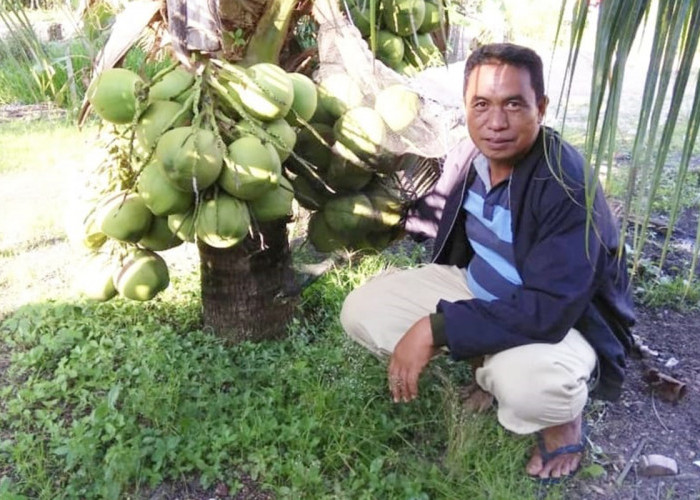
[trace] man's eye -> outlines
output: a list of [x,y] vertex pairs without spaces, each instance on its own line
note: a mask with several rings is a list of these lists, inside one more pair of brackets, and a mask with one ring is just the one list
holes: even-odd
[[486,103],[483,101],[478,101],[474,103],[473,106],[476,109],[482,109],[486,108]]
[[512,110],[517,110],[521,108],[522,106],[520,102],[518,101],[509,101],[506,105],[507,109]]

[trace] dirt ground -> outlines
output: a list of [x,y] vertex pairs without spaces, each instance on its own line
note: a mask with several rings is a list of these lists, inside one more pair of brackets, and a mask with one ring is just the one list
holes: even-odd
[[[652,310],[637,308],[638,324],[633,331],[648,348],[658,354],[641,357],[634,356],[629,361],[625,389],[619,402],[603,404],[591,402],[587,414],[590,443],[587,463],[598,463],[604,467],[606,473],[599,478],[578,477],[571,483],[566,498],[637,499],[671,498],[676,499],[695,499],[700,498],[700,349],[698,330],[700,323],[700,312],[684,313],[667,310]],[[640,474],[639,465],[643,455],[659,454],[673,459],[677,464],[679,474],[646,478]],[[685,394],[678,402],[665,401],[663,389],[648,382],[646,376],[653,369],[670,376],[684,384]]]
[[[570,485],[566,498],[637,499],[671,498],[676,499],[700,499],[700,331],[700,310],[681,312],[671,309],[646,308],[637,303],[637,323],[633,330],[640,348],[632,353],[628,361],[627,378],[621,399],[614,403],[591,402],[587,411],[590,445],[586,464],[597,463],[604,467],[605,474],[595,478],[578,476]],[[675,232],[673,248],[665,268],[675,268],[683,272],[689,266],[690,256],[688,242],[693,240],[698,216],[696,210],[686,210]],[[678,474],[651,477],[642,475],[641,463],[648,455],[660,455],[675,460]],[[644,255],[650,258],[658,257],[658,246],[650,245]],[[659,383],[657,373],[671,378],[668,384]],[[664,236],[662,229],[656,229],[660,236]]]

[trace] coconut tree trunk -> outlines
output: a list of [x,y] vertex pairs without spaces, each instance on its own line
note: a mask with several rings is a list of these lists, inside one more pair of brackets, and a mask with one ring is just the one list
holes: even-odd
[[[295,282],[286,226],[286,219],[260,224],[254,237],[250,237],[230,249],[216,249],[199,242],[201,289],[204,325],[230,344],[248,340],[256,341],[283,337],[297,303],[299,289]],[[236,61],[243,55],[248,64],[265,61],[276,63],[286,37],[296,0],[249,0],[245,2],[221,0],[219,4],[219,16],[223,29],[232,33],[241,28],[249,41],[244,54],[235,54],[239,48],[224,45],[224,55]]]
[[245,340],[255,341],[282,338],[296,306],[299,292],[291,265],[291,257],[285,220],[277,220],[259,227],[263,242],[256,238],[249,238],[229,249],[216,249],[199,242],[198,246],[200,258],[201,286],[204,325],[232,345]]

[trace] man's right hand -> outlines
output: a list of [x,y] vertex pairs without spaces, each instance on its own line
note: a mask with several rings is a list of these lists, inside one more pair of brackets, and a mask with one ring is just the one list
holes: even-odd
[[433,337],[429,319],[427,315],[418,321],[408,330],[397,344],[390,359],[388,370],[389,386],[394,402],[408,402],[418,397],[418,382],[420,374],[437,350],[433,345]]

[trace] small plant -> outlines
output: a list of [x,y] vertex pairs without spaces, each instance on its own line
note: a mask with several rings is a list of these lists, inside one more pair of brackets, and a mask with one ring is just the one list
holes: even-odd
[[689,283],[687,278],[679,275],[675,276],[669,276],[660,272],[655,278],[640,280],[635,290],[635,294],[639,302],[645,306],[652,308],[669,308],[682,311],[697,309],[700,305],[700,285],[696,279]]
[[245,36],[243,31],[241,28],[237,28],[237,29],[231,32],[225,32],[224,36],[228,38],[230,41],[231,46],[236,47],[241,47],[245,46],[246,42]]

